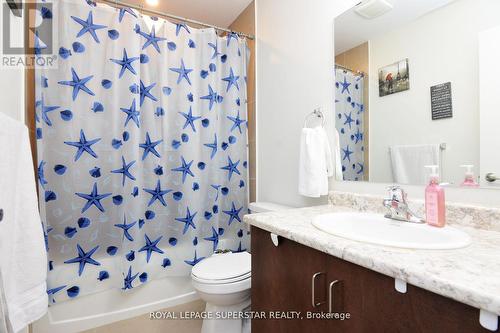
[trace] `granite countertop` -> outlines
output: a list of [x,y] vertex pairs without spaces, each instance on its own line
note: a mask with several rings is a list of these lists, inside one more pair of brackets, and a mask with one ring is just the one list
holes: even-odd
[[336,212],[347,212],[358,211],[349,207],[327,205],[274,212],[246,215],[243,220],[251,225],[265,230],[307,246],[391,277],[398,278],[410,284],[453,299],[471,306],[500,315],[500,232],[469,227],[453,224],[454,227],[464,231],[471,237],[472,244],[466,248],[451,250],[413,250],[393,248],[354,241],[328,234],[315,228],[311,223],[313,218],[321,214]]

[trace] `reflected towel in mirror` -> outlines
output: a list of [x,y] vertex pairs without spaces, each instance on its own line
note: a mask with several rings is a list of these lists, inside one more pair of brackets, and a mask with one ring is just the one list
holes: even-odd
[[425,144],[423,145],[401,145],[391,146],[389,149],[393,176],[393,180],[395,183],[402,184],[423,185],[427,183],[427,172],[424,167],[426,165],[437,165],[441,166],[440,149],[439,144]]

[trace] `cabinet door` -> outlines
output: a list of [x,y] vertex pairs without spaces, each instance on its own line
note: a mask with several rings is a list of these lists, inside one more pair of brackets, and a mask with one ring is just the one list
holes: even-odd
[[[363,304],[365,287],[363,283],[363,269],[359,266],[354,265],[338,258],[333,256],[328,256],[327,261],[327,291],[329,295],[328,304],[328,311],[332,310],[333,313],[338,313],[339,317],[328,320],[328,326],[329,332],[347,332],[351,333],[364,332],[372,332],[371,330],[365,331],[364,328]],[[349,314],[349,320],[341,316]]]
[[453,300],[411,285],[407,285],[407,293],[398,293],[394,287],[394,280],[395,279],[362,267],[330,256],[327,263],[328,281],[340,280],[333,288],[334,298],[334,311],[344,311],[350,313],[351,319],[344,321],[328,321],[330,331],[356,333],[360,332],[381,333],[433,333],[437,332],[458,333],[489,332],[479,325],[479,310]]
[[[303,319],[270,319],[262,320],[256,319],[252,320],[252,332],[259,333],[273,332],[294,333],[313,332],[318,333],[325,332],[327,321],[317,319],[306,320],[306,311],[319,312],[327,310],[324,303],[315,307],[312,304],[312,278],[315,273],[325,272],[327,255],[282,237],[277,247],[271,242],[270,233],[252,226],[252,290],[252,311],[264,311],[268,313],[275,311],[295,311],[300,312]],[[315,282],[315,302],[326,301],[326,274],[319,274]]]

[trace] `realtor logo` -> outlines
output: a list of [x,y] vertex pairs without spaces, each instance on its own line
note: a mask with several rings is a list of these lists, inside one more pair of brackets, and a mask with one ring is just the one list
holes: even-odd
[[55,3],[48,0],[44,2],[40,2],[35,0],[0,0],[1,4],[0,8],[2,21],[1,32],[1,38],[0,67],[54,67],[57,63],[57,56],[54,52],[57,38],[57,32],[55,28],[57,25],[55,11]]

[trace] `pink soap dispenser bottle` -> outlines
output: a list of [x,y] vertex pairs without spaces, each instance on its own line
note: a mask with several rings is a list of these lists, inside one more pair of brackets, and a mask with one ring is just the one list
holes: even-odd
[[474,177],[474,174],[472,170],[474,166],[472,165],[462,165],[460,166],[466,169],[463,183],[460,185],[463,187],[479,187],[479,185],[476,181]]
[[426,220],[427,224],[432,226],[439,227],[444,227],[446,222],[445,201],[445,195],[444,190],[439,184],[439,174],[438,172],[439,166],[435,165],[424,166],[431,169],[430,180],[425,190],[425,202]]

